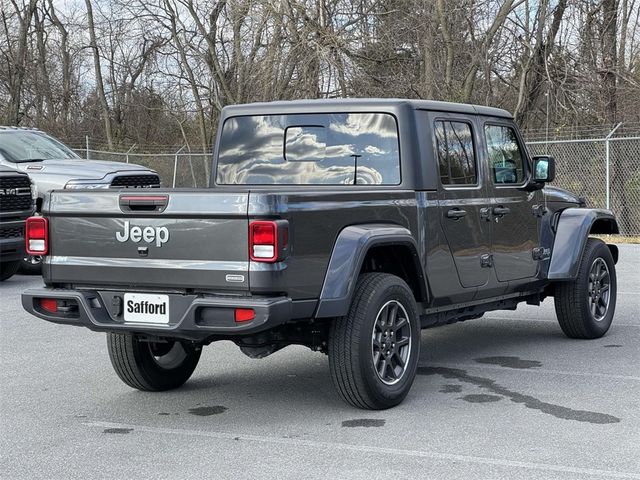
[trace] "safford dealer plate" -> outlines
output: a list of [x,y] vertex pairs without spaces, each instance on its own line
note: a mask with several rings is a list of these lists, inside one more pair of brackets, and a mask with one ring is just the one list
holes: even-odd
[[125,322],[136,323],[161,324],[169,324],[169,299],[168,295],[143,294],[125,293],[124,298],[124,318]]

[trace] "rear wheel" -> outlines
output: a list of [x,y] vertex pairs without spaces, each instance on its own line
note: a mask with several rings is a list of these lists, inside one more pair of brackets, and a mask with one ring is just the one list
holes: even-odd
[[17,273],[19,267],[21,262],[19,261],[5,262],[0,262],[0,281],[4,281],[8,279]]
[[555,305],[558,321],[564,333],[571,338],[589,339],[600,338],[607,332],[611,325],[615,311],[617,287],[615,265],[612,255],[607,245],[598,239],[589,238],[586,245],[577,277],[574,281],[557,283],[555,294]]
[[381,273],[367,273],[359,278],[348,314],[335,320],[330,331],[328,348],[330,368],[335,386],[344,400],[354,406],[365,409],[385,409],[399,404],[406,396],[415,378],[420,348],[420,329],[416,304],[411,290],[403,280],[393,275]]
[[107,333],[107,343],[110,359],[116,373],[124,383],[139,390],[148,391],[162,391],[178,388],[189,379],[196,367],[201,354],[201,349],[195,347],[189,343],[176,340],[169,340],[165,342],[151,342],[143,341],[131,334]]
[[27,275],[42,275],[42,263],[43,257],[39,256],[27,255],[23,260],[19,262],[20,268],[20,273]]

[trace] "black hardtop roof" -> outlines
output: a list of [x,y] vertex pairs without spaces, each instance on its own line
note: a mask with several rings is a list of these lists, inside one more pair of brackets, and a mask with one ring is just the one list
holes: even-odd
[[359,108],[368,109],[380,108],[385,109],[394,109],[408,106],[413,109],[500,117],[512,119],[514,117],[507,111],[502,109],[484,106],[459,103],[425,100],[402,99],[358,98],[337,98],[333,99],[313,99],[265,102],[231,105],[224,108],[225,116],[285,113],[308,113],[312,110],[318,111],[328,111],[334,109],[355,111]]

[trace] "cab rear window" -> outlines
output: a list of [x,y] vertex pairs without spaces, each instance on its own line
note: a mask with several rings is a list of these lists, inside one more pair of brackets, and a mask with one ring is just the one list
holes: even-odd
[[249,116],[233,117],[226,120],[222,128],[217,161],[216,184],[244,184],[248,185],[275,184],[301,185],[308,184],[341,185],[395,185],[400,183],[400,161],[397,124],[394,115],[383,113],[334,113],[330,114],[305,114]]

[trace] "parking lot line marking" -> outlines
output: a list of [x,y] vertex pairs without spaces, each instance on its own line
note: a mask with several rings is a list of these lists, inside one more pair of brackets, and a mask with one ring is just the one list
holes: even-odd
[[176,428],[165,428],[107,422],[85,422],[86,426],[102,428],[124,428],[147,433],[167,435],[181,435],[210,438],[220,440],[245,441],[296,447],[304,446],[312,448],[379,454],[387,454],[429,459],[518,468],[551,472],[566,473],[595,476],[602,478],[611,478],[640,480],[640,473],[624,472],[531,462],[436,452],[428,451],[388,448],[366,445],[358,445],[335,442],[326,442],[266,436],[250,435]]
[[[511,317],[499,317],[488,315],[483,319],[486,320],[513,321],[524,322],[540,322],[544,323],[557,324],[557,320],[546,320],[538,318],[533,318]],[[614,321],[611,327],[629,327],[640,328],[640,324],[619,324]]]
[[516,372],[519,374],[523,372],[528,373],[537,373],[555,375],[594,377],[609,379],[631,381],[636,382],[640,382],[640,377],[602,373],[582,372],[576,372],[538,368],[516,369],[505,367],[478,364],[464,363],[430,363],[421,365],[427,367],[441,367],[468,368],[506,372]]

